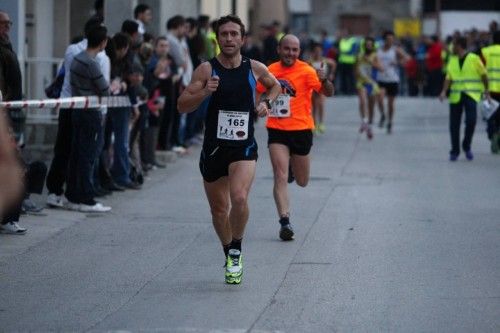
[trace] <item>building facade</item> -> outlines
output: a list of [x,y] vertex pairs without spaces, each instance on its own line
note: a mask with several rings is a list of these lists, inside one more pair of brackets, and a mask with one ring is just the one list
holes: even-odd
[[[85,23],[95,12],[94,5],[95,1],[89,0],[0,0],[0,9],[8,13],[13,23],[10,35],[13,46],[16,51],[23,69],[24,85],[24,91],[26,98],[45,98],[44,89],[52,80],[58,68],[62,63],[65,50],[73,38],[83,35],[83,27]],[[187,0],[183,1],[171,0],[104,0],[104,13],[105,23],[111,34],[119,31],[123,20],[133,18],[133,11],[136,5],[140,3],[148,4],[152,8],[153,14],[153,21],[146,29],[155,35],[166,34],[166,21],[171,17],[178,14],[188,17],[196,17],[201,14],[207,14],[213,19],[223,15],[235,13],[241,17],[245,24],[249,25],[249,0]]]

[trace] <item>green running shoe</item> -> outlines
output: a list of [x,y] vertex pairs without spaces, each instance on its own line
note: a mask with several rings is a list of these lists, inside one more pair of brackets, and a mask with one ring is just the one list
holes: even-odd
[[241,282],[243,271],[242,260],[242,256],[240,251],[236,249],[230,249],[227,258],[227,262],[225,272],[225,282],[228,284],[240,284]]

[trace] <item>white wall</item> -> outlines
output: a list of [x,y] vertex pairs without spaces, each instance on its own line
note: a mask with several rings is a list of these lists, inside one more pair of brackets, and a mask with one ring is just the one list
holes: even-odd
[[44,87],[48,85],[52,80],[52,62],[43,60],[53,56],[54,50],[53,46],[54,26],[54,0],[37,1],[33,0],[28,0],[33,11],[33,30],[31,36],[31,40],[28,41],[29,51],[29,56],[40,59],[36,66],[32,66],[29,82],[31,89],[29,98],[45,98]]
[[462,31],[465,30],[469,30],[472,28],[476,28],[479,30],[488,30],[488,26],[491,21],[495,20],[500,21],[500,12],[476,12],[466,11],[468,12],[460,11],[445,11],[441,13],[441,34],[443,37],[452,34],[456,30]]
[[[422,34],[425,35],[433,35],[437,33],[437,18],[435,17],[427,17],[429,18],[424,18],[422,24]],[[446,37],[446,35],[441,35],[444,37]]]
[[137,3],[137,0],[106,0],[105,3],[104,15],[105,19],[105,24],[108,30],[108,35],[113,35],[118,32],[120,32],[123,21],[127,19],[133,19],[133,11]]

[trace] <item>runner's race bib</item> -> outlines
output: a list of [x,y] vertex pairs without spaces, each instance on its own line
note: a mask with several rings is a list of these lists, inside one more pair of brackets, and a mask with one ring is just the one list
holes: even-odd
[[280,94],[275,101],[269,115],[269,117],[275,117],[282,118],[289,117],[291,116],[290,107],[290,95],[286,94]]
[[218,127],[217,138],[224,140],[238,140],[236,141],[245,140],[248,138],[249,118],[249,112],[233,111],[219,110],[218,119]]

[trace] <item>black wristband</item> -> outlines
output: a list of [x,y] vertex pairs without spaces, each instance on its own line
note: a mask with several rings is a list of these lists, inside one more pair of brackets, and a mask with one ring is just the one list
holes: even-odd
[[267,98],[263,100],[265,103],[268,109],[271,110],[272,108],[271,100]]

